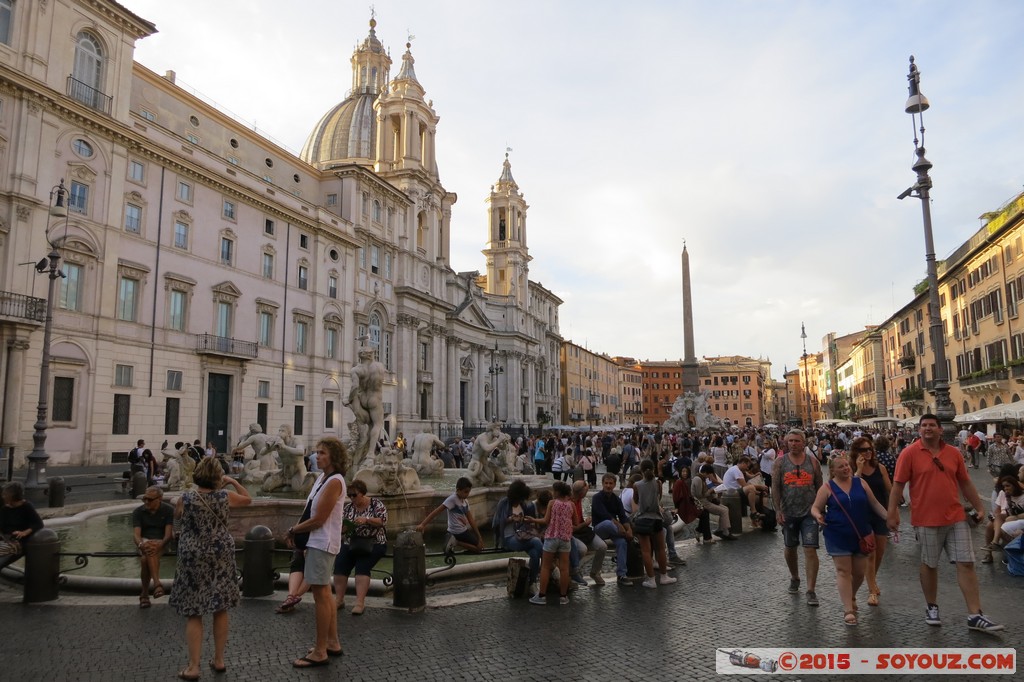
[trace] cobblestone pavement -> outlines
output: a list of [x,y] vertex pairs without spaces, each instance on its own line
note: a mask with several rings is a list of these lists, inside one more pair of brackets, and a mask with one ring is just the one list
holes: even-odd
[[[607,586],[579,589],[568,606],[540,606],[505,598],[502,584],[462,589],[462,593],[428,594],[428,610],[413,615],[389,607],[389,599],[371,599],[366,614],[358,618],[338,614],[346,655],[317,670],[294,671],[289,664],[310,645],[313,632],[312,603],[308,596],[293,615],[274,615],[273,606],[285,595],[245,600],[232,614],[224,680],[342,679],[351,680],[714,680],[716,647],[1016,647],[1024,628],[1019,606],[1024,598],[1024,580],[1008,575],[1001,563],[978,566],[984,609],[990,617],[1008,627],[1000,637],[967,630],[966,613],[951,564],[940,567],[940,602],[944,626],[927,627],[917,573],[917,548],[905,513],[902,543],[890,547],[881,572],[882,606],[866,607],[866,591],[861,592],[860,626],[844,627],[831,561],[822,549],[817,608],[806,606],[803,594],[787,594],[788,575],[782,559],[781,535],[748,531],[735,542],[696,546],[691,539],[678,546],[688,565],[675,570],[679,583],[654,590],[616,586],[609,571]],[[184,623],[161,598],[148,610],[138,610],[136,598],[64,593],[57,602],[23,606],[20,587],[0,581],[0,669],[5,680],[171,680],[185,664]],[[211,658],[210,622],[208,617],[203,662]],[[213,679],[212,671],[203,667],[203,679]]]

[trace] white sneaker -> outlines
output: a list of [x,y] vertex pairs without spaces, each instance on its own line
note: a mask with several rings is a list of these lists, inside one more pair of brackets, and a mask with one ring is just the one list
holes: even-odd
[[529,603],[539,605],[546,605],[546,598],[538,593],[533,596],[529,599]]
[[657,584],[654,577],[645,579],[642,583],[642,586],[646,588],[656,588]]
[[671,576],[665,575],[661,575],[659,581],[660,585],[665,585],[672,584],[677,582],[677,578]]

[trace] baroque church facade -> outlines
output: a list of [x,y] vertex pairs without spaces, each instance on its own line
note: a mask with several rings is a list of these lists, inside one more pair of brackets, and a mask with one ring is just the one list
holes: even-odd
[[[112,0],[13,1],[0,11],[0,94],[0,443],[19,465],[31,448],[40,378],[47,279],[31,266],[56,246],[62,269],[54,299],[46,449],[52,464],[105,464],[144,437],[151,448],[164,439],[211,441],[224,452],[255,422],[271,433],[285,423],[308,445],[321,434],[348,438],[350,375],[361,347],[370,345],[385,368],[385,420],[391,436],[428,429],[446,437],[481,428],[492,418],[516,428],[559,422],[559,297],[528,277],[527,206],[506,159],[486,199],[486,215],[479,226],[452,226],[450,209],[458,197],[441,184],[434,141],[439,118],[418,79],[408,44],[396,73],[371,19],[368,36],[353,50],[351,92],[319,120],[298,157],[176,85],[173,71],[161,76],[133,61],[134,44],[157,31],[154,25]],[[449,260],[452,229],[478,230],[484,242],[485,270],[456,271]],[[55,192],[64,183],[67,217],[50,215]]]

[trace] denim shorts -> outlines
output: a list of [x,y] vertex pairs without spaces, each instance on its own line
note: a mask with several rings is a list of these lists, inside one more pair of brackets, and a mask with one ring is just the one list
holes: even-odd
[[567,540],[559,538],[545,538],[543,542],[543,551],[547,553],[566,553],[571,551],[571,540]]
[[811,515],[799,517],[787,517],[782,527],[785,547],[796,547],[800,545],[804,547],[817,549],[819,545],[819,525]]

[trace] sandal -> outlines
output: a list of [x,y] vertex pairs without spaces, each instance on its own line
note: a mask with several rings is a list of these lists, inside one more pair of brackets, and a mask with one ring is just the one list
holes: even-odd
[[871,592],[867,602],[869,606],[879,606],[879,600],[880,592]]
[[140,596],[139,601],[139,608],[142,609],[151,608],[151,603],[149,596]]
[[856,626],[858,623],[858,621],[856,612],[851,610],[844,613],[844,621],[845,625],[850,626]]
[[365,609],[365,605],[357,603],[351,610],[351,616],[357,616],[362,615]]
[[152,594],[153,598],[156,599],[165,596],[165,591],[162,585],[157,585]]
[[288,595],[286,599],[274,610],[277,614],[291,613],[302,600],[301,596]]
[[201,679],[199,673],[193,675],[187,674],[187,668],[182,670],[178,673],[178,677],[183,680],[194,681]]

